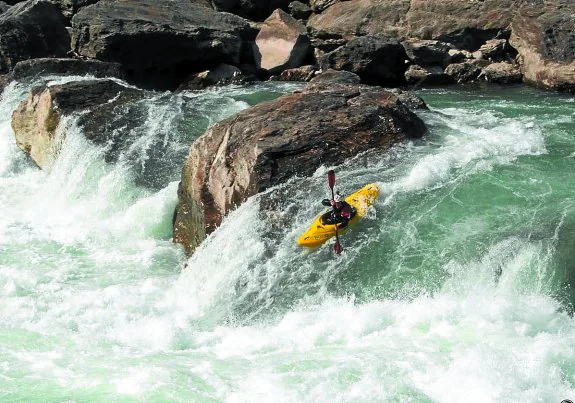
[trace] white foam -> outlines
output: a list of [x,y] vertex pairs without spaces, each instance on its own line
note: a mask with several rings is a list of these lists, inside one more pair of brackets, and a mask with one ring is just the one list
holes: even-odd
[[385,187],[390,191],[416,191],[448,180],[454,169],[466,170],[475,169],[483,171],[490,170],[493,165],[508,164],[521,155],[538,155],[546,152],[544,138],[538,126],[532,121],[524,121],[496,118],[492,113],[471,114],[467,111],[457,110],[452,110],[449,119],[442,119],[443,123],[451,127],[453,134],[447,133],[440,147],[417,161],[407,174],[395,183]]

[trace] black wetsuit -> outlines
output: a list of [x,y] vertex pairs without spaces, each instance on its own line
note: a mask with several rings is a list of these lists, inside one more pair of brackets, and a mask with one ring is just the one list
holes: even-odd
[[[338,224],[338,228],[343,228],[348,225],[349,220],[355,216],[356,210],[348,203],[344,201],[339,202],[339,206],[333,206],[332,210],[329,211],[323,214],[322,219],[322,223],[331,225]],[[349,217],[345,217],[342,213],[346,208],[350,211]]]

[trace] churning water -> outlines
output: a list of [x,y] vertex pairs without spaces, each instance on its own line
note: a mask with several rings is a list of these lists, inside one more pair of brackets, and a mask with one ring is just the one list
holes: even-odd
[[[420,91],[432,110],[419,113],[431,130],[425,139],[397,146],[388,153],[367,153],[336,167],[321,167],[312,178],[296,178],[249,200],[230,214],[189,260],[171,240],[171,222],[181,167],[192,141],[210,125],[253,104],[293,90],[297,86],[273,84],[185,93],[153,93],[131,107],[138,111],[139,123],[129,134],[129,145],[115,164],[105,163],[104,149],[86,141],[74,115],[63,120],[59,126],[60,155],[48,171],[39,171],[16,146],[10,123],[12,111],[38,81],[66,82],[78,77],[50,77],[31,83],[13,83],[4,91],[0,105],[0,402],[179,402],[204,401],[249,402],[556,402],[575,397],[575,323],[573,316],[575,265],[575,104],[572,98],[524,88]],[[345,252],[336,258],[329,243],[312,252],[297,248],[296,240],[322,208],[319,201],[328,195],[325,171],[335,168],[338,188],[347,194],[369,182],[378,182],[383,192],[371,214],[340,238]]]

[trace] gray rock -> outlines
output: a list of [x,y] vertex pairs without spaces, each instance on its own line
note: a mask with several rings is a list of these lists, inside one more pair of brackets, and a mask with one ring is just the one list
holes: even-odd
[[164,88],[173,89],[188,75],[221,63],[239,64],[244,43],[255,38],[257,31],[250,22],[234,15],[217,11],[200,3],[193,3],[187,0],[175,0],[167,2],[159,2],[155,0],[126,0],[122,1],[102,0],[96,4],[82,9],[72,18],[72,46],[77,53],[87,58],[120,63],[130,72],[131,80],[145,88]]
[[0,1],[0,14],[1,14],[7,11],[7,10],[12,6],[6,3],[7,2]]
[[310,6],[314,13],[320,13],[326,9],[334,4],[342,0],[310,0]]
[[301,67],[285,70],[278,76],[272,76],[269,80],[276,81],[293,81],[308,82],[316,75],[317,71],[315,67],[311,65],[307,65]]
[[443,68],[440,66],[428,66],[424,67],[416,65],[411,65],[405,73],[406,82],[410,85],[414,85],[419,86],[448,84],[452,82],[452,78],[448,75],[445,74]]
[[28,59],[46,57],[65,57],[70,50],[70,38],[65,26],[66,21],[56,6],[48,1],[38,0],[32,0],[13,6],[0,16],[0,73],[5,73],[11,71],[17,62]]
[[41,58],[22,61],[17,63],[12,72],[12,78],[16,80],[21,80],[30,77],[41,75],[91,75],[98,78],[109,77],[124,78],[125,74],[120,63],[111,63],[94,60],[83,60],[68,58]]
[[463,62],[461,63],[454,63],[449,65],[445,70],[445,74],[450,77],[451,77],[454,82],[461,84],[471,82],[477,79],[481,72],[481,67],[477,63],[471,62]]
[[292,1],[288,6],[289,11],[292,16],[297,19],[301,19],[305,20],[311,15],[312,11],[310,7],[306,4],[303,3],[299,1]]
[[98,2],[100,0],[49,0],[53,3],[58,6],[61,11],[65,17],[70,18],[82,8]]
[[364,83],[386,86],[398,86],[404,83],[404,78],[406,53],[399,41],[385,35],[374,35],[356,38],[351,40],[341,47],[324,55],[320,61],[320,65],[322,69],[346,70],[355,73],[360,76]]
[[402,43],[407,55],[414,64],[425,67],[426,66],[432,66],[437,65],[442,66],[447,65],[450,59],[449,49],[451,49],[449,45],[440,41],[430,40],[407,40]]

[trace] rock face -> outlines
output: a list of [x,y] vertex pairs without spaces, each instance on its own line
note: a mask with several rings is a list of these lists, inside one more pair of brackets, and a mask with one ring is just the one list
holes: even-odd
[[285,12],[277,8],[273,13],[262,25],[261,29],[256,38],[254,49],[254,57],[257,67],[271,73],[275,73],[290,68],[299,67],[311,50],[310,43],[305,26]]
[[411,5],[405,19],[407,36],[425,39],[435,39],[453,44],[460,49],[475,51],[486,41],[508,32],[514,13],[521,0],[432,0],[411,0]]
[[[513,13],[518,4],[518,0],[481,0],[477,1],[461,0],[359,0],[339,2],[333,5],[320,14],[311,17],[308,23],[310,30],[329,36],[351,37],[381,33],[391,35],[401,40],[412,37],[422,39],[434,39],[452,43],[461,49],[476,50],[485,40],[494,38],[499,31],[508,29],[513,17]],[[480,37],[481,41],[476,40]]]
[[445,74],[450,77],[451,77],[454,82],[459,83],[464,83],[474,81],[481,73],[481,68],[476,63],[470,62],[463,62],[461,63],[454,63],[449,65],[445,70]]
[[237,65],[241,59],[244,41],[254,40],[257,32],[247,20],[231,14],[216,11],[201,2],[191,2],[187,0],[174,0],[166,3],[155,0],[103,0],[94,5],[82,9],[72,18],[72,47],[80,55],[88,58],[121,63],[132,77],[134,81],[146,89],[154,86],[174,89],[181,80],[190,74],[206,70],[222,62]]
[[379,88],[357,84],[359,78],[350,73],[330,73],[332,77],[314,79],[301,91],[250,108],[213,126],[193,144],[183,169],[174,224],[174,240],[183,244],[188,252],[192,251],[221,223],[222,217],[248,197],[291,178],[295,175],[309,176],[321,165],[335,165],[363,151],[371,149],[387,149],[399,141],[412,137],[421,137],[426,130],[424,123],[404,105],[397,95]]
[[[110,137],[115,133],[111,128],[107,128],[105,123],[111,109],[129,99],[134,99],[141,96],[141,91],[122,86],[113,81],[106,80],[85,81],[71,82],[66,84],[34,89],[26,100],[22,101],[12,116],[12,125],[18,147],[27,152],[40,168],[45,169],[51,164],[58,152],[57,145],[54,141],[57,127],[62,117],[76,111],[90,111],[91,113],[82,115],[79,122],[84,128],[84,133],[88,139],[98,144],[119,143]],[[114,152],[114,145],[112,145],[110,153]]]
[[406,15],[410,7],[410,0],[355,0],[335,3],[320,14],[310,17],[307,28],[319,36],[331,37],[336,36],[350,39],[357,36],[378,34],[382,33],[404,39],[404,24]]
[[[430,47],[417,49],[412,45],[424,39],[447,43],[452,49],[448,53],[456,50],[472,52],[472,57],[466,57],[465,63],[480,59],[490,63],[506,62],[513,64],[518,51],[524,81],[543,88],[575,92],[575,39],[572,34],[575,30],[575,2],[565,0],[358,0],[337,2],[319,14],[312,15],[308,22],[308,29],[315,37],[311,42],[345,40],[383,33],[403,41],[409,56],[415,64],[425,67],[432,65],[448,67],[446,63],[438,60],[429,64],[414,59],[431,59]],[[477,77],[476,68],[484,68],[487,64],[475,65],[471,70],[468,63],[447,69],[446,73],[458,82],[465,82],[468,78]],[[497,65],[486,71],[496,81],[515,81],[517,77],[507,66]],[[510,74],[504,80],[502,75],[492,75],[498,67],[505,67]],[[451,60],[451,64],[465,61],[460,57]],[[419,50],[425,50],[428,54],[420,58]],[[438,58],[443,51],[435,48]],[[316,45],[316,50],[327,51]],[[464,53],[452,53],[460,56]]]
[[556,0],[542,4],[524,6],[517,14],[512,26],[511,45],[518,50],[521,62],[524,81],[548,89],[568,91],[575,94],[575,35],[575,2]]
[[32,0],[13,6],[0,16],[0,73],[5,73],[13,69],[17,62],[28,59],[44,57],[65,57],[70,50],[70,37],[65,27],[66,21],[56,6],[48,1],[38,0]]
[[416,65],[411,65],[405,73],[405,77],[408,84],[413,85],[438,85],[447,84],[451,82],[452,80],[450,76],[446,75],[442,67],[440,66],[430,66],[424,67]]

